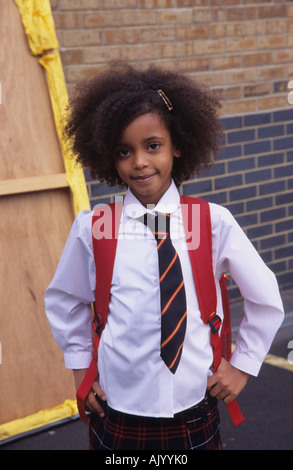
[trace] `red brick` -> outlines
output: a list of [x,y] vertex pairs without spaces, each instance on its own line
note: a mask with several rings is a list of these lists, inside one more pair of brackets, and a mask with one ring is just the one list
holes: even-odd
[[126,26],[135,25],[152,25],[156,24],[157,20],[157,16],[155,11],[141,10],[130,10],[126,11],[122,11],[121,15],[122,17],[122,25],[128,25]]
[[59,0],[59,4],[61,9],[64,10],[84,10],[88,9],[90,10],[99,9],[100,7],[100,1],[98,0]]
[[287,7],[287,16],[289,17],[293,17],[293,4],[288,4]]
[[169,57],[177,57],[192,56],[193,54],[193,43],[189,41],[185,41],[187,42],[181,42],[169,43],[161,44],[157,47],[159,47],[159,53],[160,57],[164,58]]
[[268,67],[265,67],[258,69],[257,78],[263,80],[274,79],[272,80],[279,79],[285,79],[283,78],[287,76],[287,70],[286,66],[272,66]]
[[227,74],[227,82],[228,84],[237,83],[243,83],[248,82],[246,83],[255,82],[256,80],[256,72],[255,68],[250,68],[246,69],[240,69],[230,70]]
[[204,70],[209,70],[209,59],[207,58],[185,58],[187,59],[182,59],[178,60],[178,70],[182,72],[205,71]]
[[273,55],[273,63],[279,64],[284,63],[292,63],[293,61],[293,50],[291,49],[284,49],[286,50],[282,50],[274,51],[272,55]]
[[210,33],[212,38],[216,38],[225,37],[228,35],[227,32],[227,24],[225,23],[222,23],[218,24],[210,24]]
[[227,21],[238,21],[253,20],[257,18],[257,8],[254,6],[247,7],[245,6],[240,6],[242,7],[229,8],[227,12]]
[[170,9],[168,10],[161,10],[159,13],[159,23],[162,24],[174,24],[178,25],[182,24],[184,25],[193,23],[192,22],[192,10],[188,9]]
[[112,27],[116,27],[121,25],[121,16],[119,11],[115,12],[111,11],[105,12],[106,11],[102,11],[98,13],[84,13],[84,27],[87,28],[95,28]]
[[213,57],[210,59],[211,67],[212,70],[217,69],[225,69],[236,68],[241,67],[242,60],[241,55],[227,55],[223,56],[217,56]]
[[63,35],[64,39],[64,46],[89,46],[98,45],[102,44],[102,35],[101,31],[95,29],[93,30],[86,30],[83,29],[79,30],[72,30],[64,31]]
[[122,48],[122,59],[126,61],[139,61],[155,59],[159,58],[159,54],[158,47],[152,44],[147,45],[143,45],[137,44],[139,45],[132,45],[126,46]]
[[224,8],[218,8],[214,9],[208,8],[194,8],[193,11],[193,19],[194,23],[207,23],[218,22],[222,22],[226,21],[226,9]]
[[244,54],[243,57],[243,66],[245,67],[258,66],[269,64],[271,64],[272,60],[272,56],[271,52],[255,52],[257,53],[252,53]]
[[271,84],[269,83],[268,83],[265,82],[254,85],[250,85],[244,86],[244,97],[254,96],[258,96],[267,94],[271,93]]
[[235,86],[233,87],[228,87],[220,88],[216,88],[217,93],[218,92],[220,100],[228,100],[237,99],[239,100],[242,96],[242,91],[241,86]]
[[[242,0],[225,0],[225,5],[240,5],[242,2]],[[222,6],[223,4],[223,0],[210,0],[210,5],[211,7],[216,6]]]
[[103,65],[87,66],[83,65],[77,66],[78,65],[74,65],[66,67],[65,68],[65,73],[66,81],[69,83],[77,82],[78,81],[87,78],[89,78],[99,73],[103,70]]
[[69,65],[73,63],[76,64],[82,64],[84,59],[83,53],[83,49],[79,49],[75,48],[76,49],[69,49],[61,50],[61,54],[60,52],[62,63],[65,65]]
[[140,30],[137,28],[117,28],[113,29],[104,29],[102,35],[103,33],[103,40],[105,45],[109,44],[126,44],[139,43],[140,39]]
[[141,31],[141,41],[144,42],[163,42],[167,41],[167,42],[176,40],[176,32],[174,27],[173,26],[169,26],[165,27],[161,26],[159,27],[154,27],[142,28]]
[[[147,8],[151,9],[158,8],[176,8],[176,0],[140,0],[140,7],[143,8]],[[180,5],[177,6],[180,7]]]
[[180,8],[184,7],[201,6],[205,6],[206,4],[206,0],[177,0],[177,7],[181,7]]
[[138,6],[138,0],[102,0],[102,9],[106,10],[113,9],[118,9],[133,8],[137,8]]
[[244,38],[232,38],[227,40],[227,52],[232,52],[247,51],[254,50],[256,47],[256,39],[253,37],[248,37]]
[[191,25],[186,28],[179,26],[176,27],[177,35],[177,39],[180,40],[197,39],[201,39],[208,38],[209,36],[209,30],[207,25]]
[[272,96],[264,98],[258,98],[257,102],[257,106],[258,110],[272,109],[277,108],[283,108],[281,107],[287,106],[287,96],[283,96],[277,95],[276,96]]
[[196,80],[205,84],[208,86],[215,87],[224,86],[226,82],[226,72],[220,71],[216,71],[211,73],[209,72],[197,72],[195,78]]
[[255,99],[245,99],[243,100],[238,100],[232,101],[227,103],[225,107],[227,115],[228,114],[237,114],[248,113],[256,111],[257,107],[257,100]]
[[58,0],[50,0],[50,2],[51,10],[55,10],[58,9]]
[[287,34],[288,47],[292,47],[293,45],[293,34],[289,34],[288,36]]
[[66,29],[81,28],[83,24],[82,13],[76,12],[60,12],[54,11],[53,13],[53,17],[56,29]]
[[259,49],[271,49],[282,48],[286,47],[286,36],[284,35],[265,35],[267,36],[258,37],[257,40],[257,45]]
[[226,44],[224,40],[200,40],[194,42],[194,55],[199,55],[206,54],[204,55],[216,54],[220,54],[225,52],[225,46]]
[[97,46],[99,47],[94,47],[86,48],[84,51],[84,61],[86,64],[95,63],[101,63],[108,62],[113,60],[117,60],[121,59],[121,51],[119,47],[107,46]]
[[285,17],[286,15],[286,6],[284,3],[283,5],[279,5],[259,6],[258,9],[258,18],[270,18]]

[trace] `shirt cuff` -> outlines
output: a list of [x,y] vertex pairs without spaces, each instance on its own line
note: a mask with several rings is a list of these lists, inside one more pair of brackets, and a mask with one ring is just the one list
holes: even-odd
[[256,361],[241,353],[236,349],[233,353],[230,361],[231,365],[238,369],[251,375],[256,377],[258,374],[260,370],[262,363],[263,362]]
[[65,353],[64,356],[65,367],[69,369],[86,369],[89,367],[92,357],[92,353],[90,352],[86,352],[84,353],[77,353],[79,354],[71,353]]

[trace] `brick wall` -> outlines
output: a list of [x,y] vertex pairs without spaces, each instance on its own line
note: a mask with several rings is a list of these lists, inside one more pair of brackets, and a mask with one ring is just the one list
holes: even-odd
[[235,0],[51,0],[56,28],[61,49],[66,79],[70,91],[76,81],[100,71],[109,60],[121,59],[140,64],[154,62],[163,67],[179,70],[190,74],[219,90],[223,99],[223,113],[228,114],[262,111],[273,108],[284,107],[286,90],[289,77],[293,77],[293,3],[289,1]]
[[[78,80],[100,72],[111,59],[122,59],[142,66],[153,63],[189,74],[199,81],[203,81],[219,92],[222,103],[222,118],[225,129],[225,147],[219,160],[212,170],[182,185],[181,193],[200,196],[228,207],[235,216],[264,259],[277,275],[281,288],[293,285],[293,104],[288,103],[288,83],[293,77],[293,1],[237,0],[51,0],[52,7],[69,94]],[[91,182],[86,172],[89,195],[93,206],[98,202],[113,200],[114,195],[120,193],[119,188],[109,188],[105,185]],[[230,292],[231,296],[237,297],[238,291],[231,285]]]
[[[198,195],[203,198],[222,205],[228,208],[242,227],[267,264],[276,274],[281,286],[293,286],[293,141],[292,137],[293,125],[293,109],[288,109],[223,118],[223,123],[225,130],[225,147],[219,160],[212,169],[193,181],[183,184],[182,193],[188,195]],[[230,297],[239,295],[237,287],[230,287]]]

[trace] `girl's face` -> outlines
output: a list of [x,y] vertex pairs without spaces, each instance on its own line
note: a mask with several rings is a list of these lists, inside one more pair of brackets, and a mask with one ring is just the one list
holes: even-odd
[[116,153],[115,166],[120,177],[140,202],[145,206],[157,203],[169,187],[171,183],[171,173],[174,157],[178,158],[182,155],[179,150],[174,147],[169,131],[162,122],[158,115],[150,113],[146,113],[133,120],[124,130],[119,139],[116,149]]

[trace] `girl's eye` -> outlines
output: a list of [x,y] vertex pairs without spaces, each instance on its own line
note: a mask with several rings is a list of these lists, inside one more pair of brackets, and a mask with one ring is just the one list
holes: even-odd
[[119,158],[123,158],[127,157],[130,153],[130,151],[126,148],[121,148],[117,150],[117,157]]
[[160,148],[160,144],[156,143],[151,143],[148,147],[149,150],[154,151],[159,149]]

